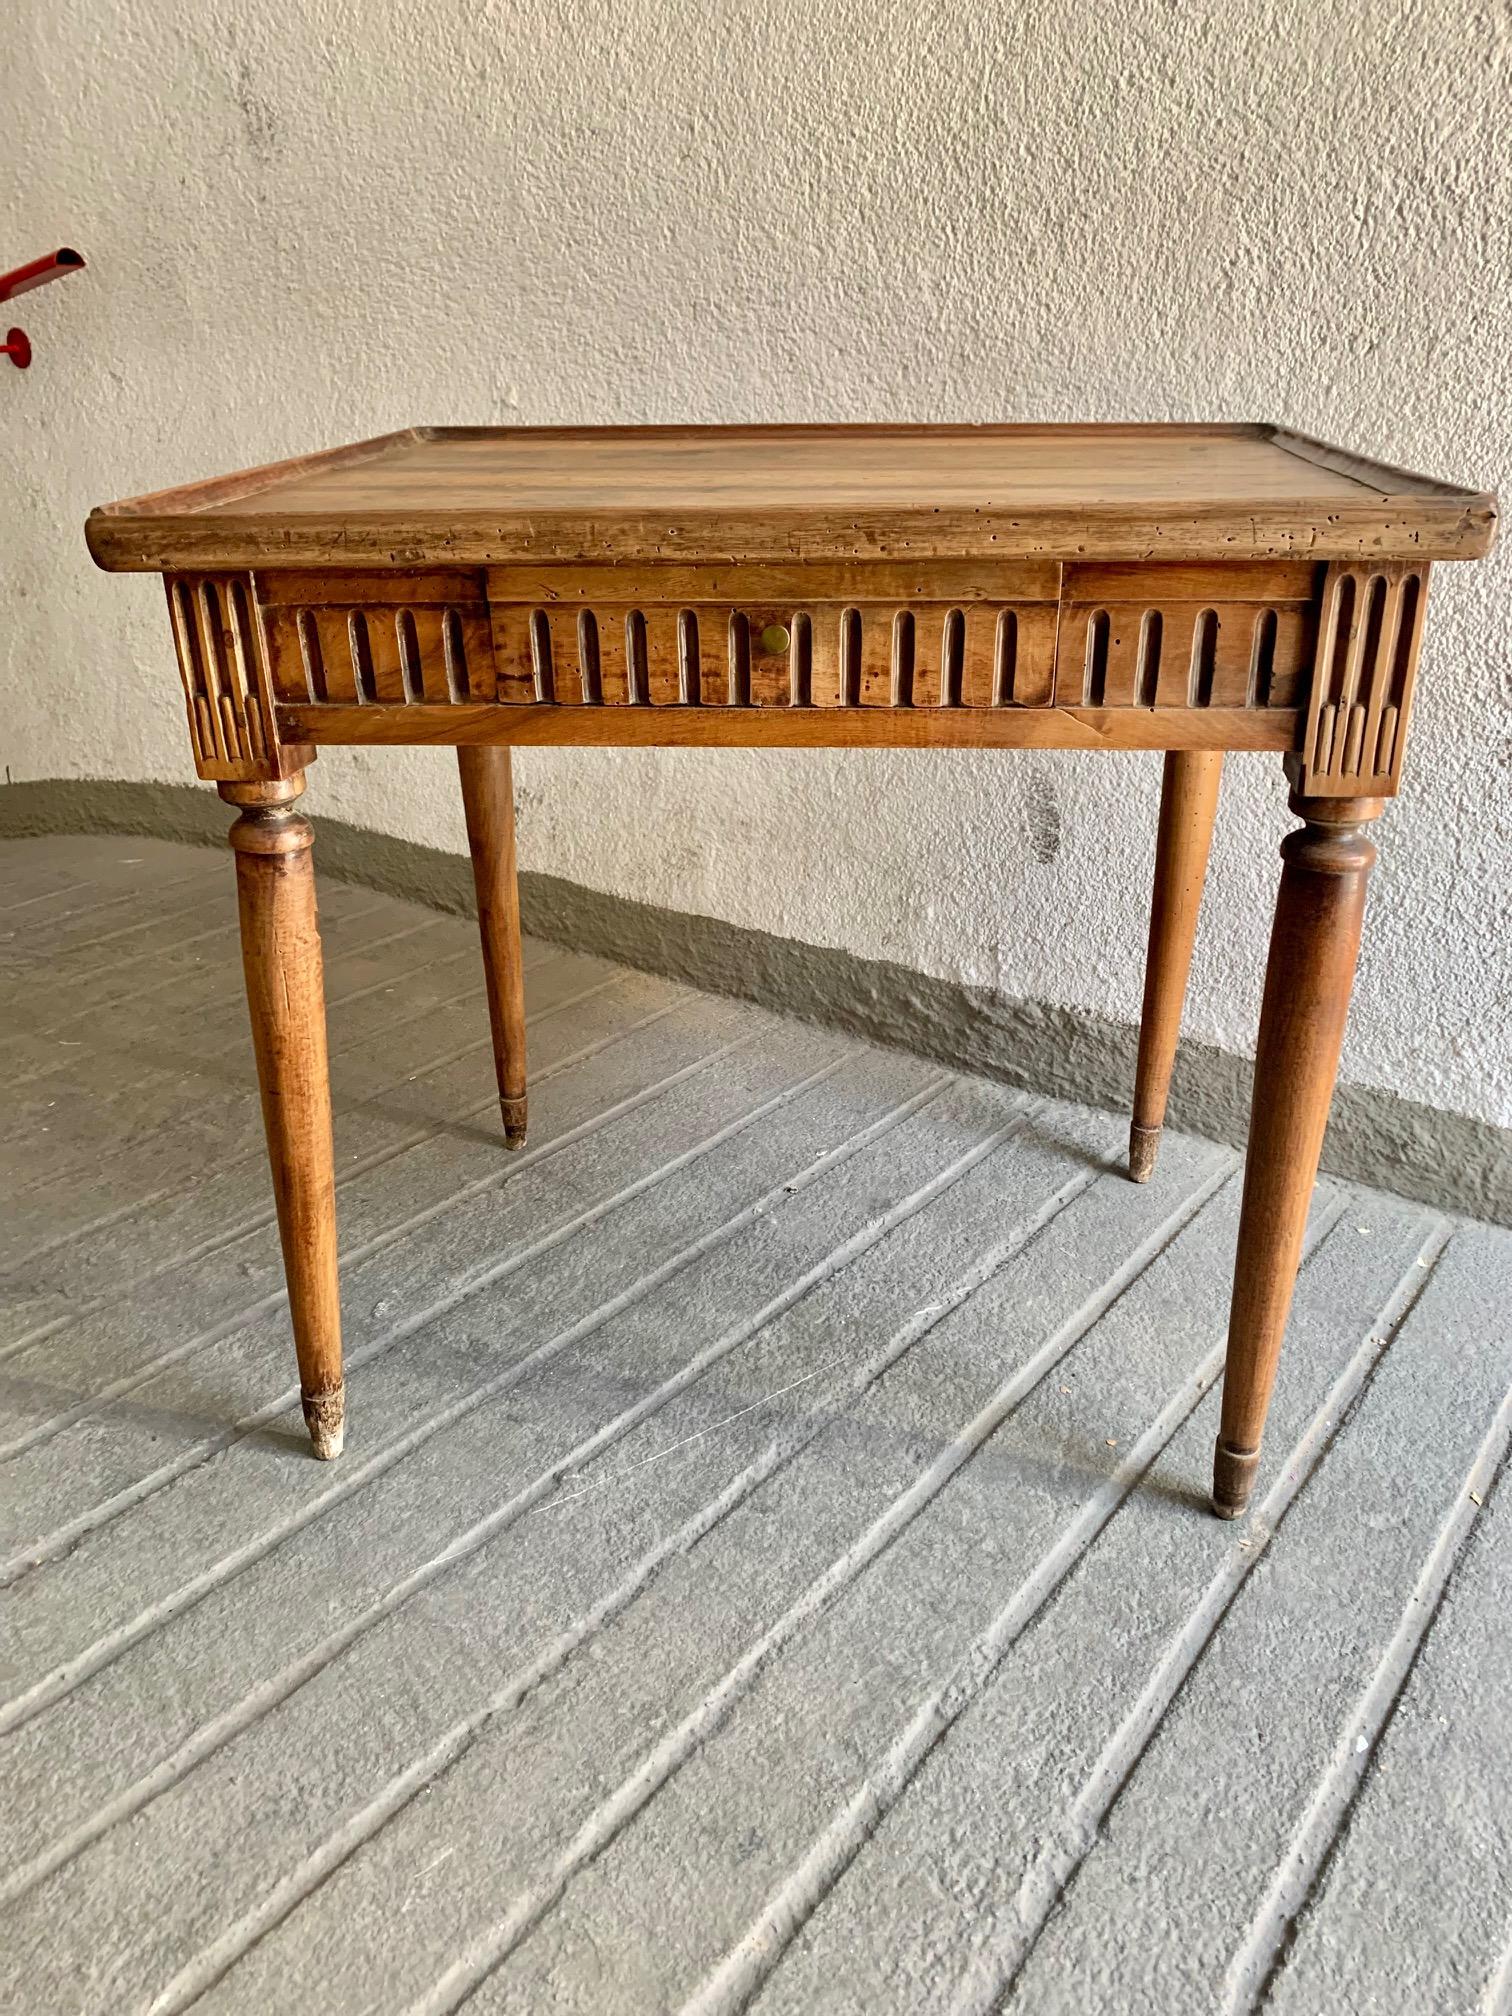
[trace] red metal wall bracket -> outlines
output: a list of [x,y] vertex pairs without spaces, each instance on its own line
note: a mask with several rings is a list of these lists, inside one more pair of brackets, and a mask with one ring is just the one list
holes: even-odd
[[[58,249],[0,276],[0,303],[82,268],[87,264],[82,255],[69,247]],[[26,368],[31,363],[32,349],[25,332],[17,327],[6,331],[6,341],[0,348],[0,353],[7,354],[17,368]]]

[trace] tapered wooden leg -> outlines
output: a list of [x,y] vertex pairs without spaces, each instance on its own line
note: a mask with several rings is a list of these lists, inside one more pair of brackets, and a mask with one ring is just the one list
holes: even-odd
[[507,747],[463,746],[458,749],[459,772],[477,895],[487,994],[505,1140],[510,1148],[523,1147],[527,1134],[527,1095],[525,1017],[510,751]]
[[1365,828],[1382,810],[1381,800],[1311,799],[1293,795],[1292,808],[1307,824],[1287,836],[1262,1003],[1221,1415],[1214,1467],[1213,1506],[1220,1517],[1235,1518],[1247,1507],[1257,1473],[1262,1435],[1290,1305],[1342,1043],[1359,947],[1367,881],[1376,852]]
[[1143,1184],[1153,1174],[1164,1120],[1222,773],[1222,752],[1186,750],[1168,752],[1165,760],[1136,1081],[1129,1145],[1129,1175]]
[[242,810],[229,835],[235,853],[245,978],[305,1417],[316,1456],[330,1459],[340,1455],[345,1431],[334,1191],[334,1164],[322,967],[309,821],[292,808],[305,787],[302,774],[277,782],[220,784],[220,795]]

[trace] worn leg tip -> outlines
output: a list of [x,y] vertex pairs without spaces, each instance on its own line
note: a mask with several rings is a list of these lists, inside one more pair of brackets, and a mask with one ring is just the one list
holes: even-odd
[[527,1101],[525,1097],[515,1098],[501,1098],[500,1103],[506,1146],[511,1149],[522,1148],[527,1142]]
[[1247,1510],[1254,1486],[1260,1458],[1259,1448],[1248,1452],[1235,1449],[1220,1436],[1215,1447],[1212,1498],[1212,1509],[1218,1518],[1228,1520],[1239,1518]]
[[315,1456],[322,1460],[333,1460],[341,1455],[344,1444],[344,1383],[324,1393],[302,1395],[302,1409]]
[[1144,1126],[1135,1123],[1130,1126],[1128,1161],[1128,1174],[1135,1183],[1147,1183],[1155,1168],[1163,1128]]

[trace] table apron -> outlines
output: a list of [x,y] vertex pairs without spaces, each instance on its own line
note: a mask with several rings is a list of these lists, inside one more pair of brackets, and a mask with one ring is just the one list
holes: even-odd
[[766,708],[717,705],[588,707],[545,704],[465,703],[390,707],[328,704],[277,707],[279,740],[303,744],[715,747],[831,748],[839,747],[1291,750],[1297,741],[1298,709],[1196,708],[1186,710],[1119,708]]
[[320,744],[424,745],[1115,748],[1284,751],[1294,787],[1311,796],[1388,797],[1397,789],[1424,617],[1427,565],[1235,560],[1227,564],[1056,562],[755,564],[701,566],[273,570],[169,577],[166,583],[199,774],[220,782],[293,775]]

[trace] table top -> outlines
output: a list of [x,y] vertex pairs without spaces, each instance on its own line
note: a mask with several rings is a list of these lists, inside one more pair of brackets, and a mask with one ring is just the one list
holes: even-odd
[[453,563],[894,558],[1137,560],[1477,558],[1494,538],[1495,497],[1403,472],[1272,426],[1270,425],[830,426],[497,429],[423,428],[98,508],[87,522],[90,550],[103,568],[130,571],[288,566],[399,567]]

